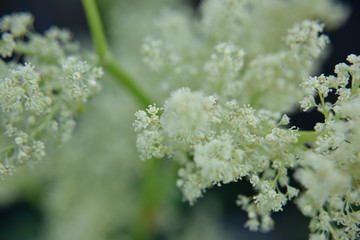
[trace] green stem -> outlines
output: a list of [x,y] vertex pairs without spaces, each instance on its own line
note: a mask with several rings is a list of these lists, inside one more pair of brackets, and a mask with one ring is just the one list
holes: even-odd
[[350,98],[356,95],[358,91],[360,86],[360,82],[357,78],[353,77],[353,81],[351,89],[351,94]]
[[156,239],[157,234],[161,233],[161,229],[159,229],[160,222],[162,217],[166,212],[170,205],[174,206],[180,203],[175,200],[180,199],[175,188],[178,168],[178,166],[172,162],[164,163],[164,159],[159,159],[153,158],[144,163],[142,184],[140,187],[140,204],[138,214],[137,214],[135,223],[132,227],[131,234],[131,240],[151,240]]
[[140,88],[138,88],[132,78],[129,77],[117,64],[112,58],[111,60],[110,60],[103,64],[104,69],[112,75],[119,84],[121,84],[127,88],[137,99],[143,106],[144,107],[146,107],[152,103]]
[[53,58],[44,54],[39,54],[39,53],[34,51],[24,44],[18,43],[17,44],[16,48],[15,46],[15,51],[17,51],[19,53],[30,56],[37,56],[42,60],[48,63],[54,64],[58,64],[57,63],[56,59]]
[[95,49],[101,61],[106,61],[107,58],[110,58],[110,52],[107,43],[105,35],[100,16],[95,0],[82,0],[82,2],[85,12],[86,16],[89,26]]
[[[166,176],[163,169],[160,168],[161,159],[155,159],[147,162],[144,167],[142,185],[140,191],[140,198],[141,198],[138,215],[132,229],[131,235],[131,239],[138,240],[149,239],[153,239],[158,227],[156,222],[164,203],[169,201],[170,197],[165,195],[171,192],[167,186],[168,185],[176,181],[172,181],[175,175],[176,171],[166,171],[171,176]],[[118,83],[125,87],[145,108],[152,103],[142,89],[137,86],[135,81],[119,66],[113,58],[109,50],[105,35],[98,10],[95,0],[82,0],[90,30],[96,51],[98,55],[100,62],[104,69],[114,77]]]
[[281,174],[280,175],[280,171],[277,171],[277,173],[272,182],[272,184],[274,187],[276,183],[277,185],[277,180],[278,180]]
[[303,131],[299,131],[297,132],[301,135],[299,136],[298,137],[298,141],[297,145],[303,145],[305,143],[310,143],[315,141],[319,134],[314,131],[309,131],[301,130]]
[[155,176],[154,173],[159,172],[159,159],[152,159],[144,163],[142,183],[140,187],[140,204],[138,213],[135,220],[135,224],[132,226],[131,233],[131,240],[140,240],[153,239],[156,231],[157,220],[158,216],[158,212],[159,204],[161,200],[161,189],[158,181],[160,180],[159,176]]
[[2,153],[12,149],[18,145],[14,143],[12,144],[11,144],[4,148],[0,150],[0,153]]
[[322,93],[319,93],[319,97],[321,102],[321,104],[323,107],[323,114],[325,118],[325,123],[329,118],[329,113],[327,109],[326,108],[325,101],[324,97]]
[[98,56],[101,64],[107,72],[108,72],[123,86],[145,107],[146,107],[152,103],[143,90],[137,86],[135,81],[119,66],[113,58],[109,50],[103,26],[101,20],[100,16],[95,0],[82,0],[82,2],[85,12],[89,26],[95,49]]

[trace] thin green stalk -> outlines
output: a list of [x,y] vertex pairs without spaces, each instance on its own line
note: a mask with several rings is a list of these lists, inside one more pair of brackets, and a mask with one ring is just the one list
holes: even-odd
[[354,80],[353,81],[351,89],[351,97],[356,95],[359,89],[360,85],[360,81],[357,79],[355,78],[351,78]]
[[95,49],[101,61],[106,61],[108,57],[109,59],[110,57],[110,52],[107,43],[103,26],[101,20],[100,16],[95,0],[82,0],[82,2],[85,12],[86,16],[89,26]]
[[116,62],[113,58],[110,52],[107,42],[103,26],[101,20],[100,16],[95,0],[82,0],[83,5],[89,26],[91,34],[94,44],[95,50],[99,58],[101,64],[107,72],[109,72],[116,80],[119,83],[123,86],[145,107],[146,107],[152,103],[145,93],[136,83]]
[[299,137],[298,135],[298,140],[297,145],[303,145],[305,143],[310,143],[315,141],[319,134],[317,132],[313,131],[308,131],[302,130],[297,132],[301,135]]
[[40,54],[32,49],[30,49],[24,44],[20,44],[22,43],[18,44],[17,44],[15,48],[15,51],[21,54],[27,55],[30,56],[38,56],[40,59],[44,61],[52,64],[56,64],[57,63],[56,59],[49,56],[43,55]]
[[319,96],[321,103],[321,104],[323,107],[323,114],[325,118],[325,123],[329,118],[329,113],[326,107],[325,101],[324,97],[322,93],[320,93]]
[[[170,193],[168,185],[175,181],[172,181],[177,172],[173,171],[165,171],[159,167],[161,159],[154,159],[145,164],[144,168],[143,183],[140,190],[141,206],[139,206],[139,213],[135,221],[131,234],[131,239],[136,240],[153,239],[158,227],[155,221],[161,210],[164,203],[169,201],[171,197],[166,195]],[[145,107],[152,103],[142,89],[137,86],[135,81],[118,65],[111,55],[108,46],[98,10],[95,0],[82,0],[93,41],[97,53],[101,64],[105,70],[113,76],[117,82],[123,86]],[[171,173],[168,177],[164,172]]]
[[132,227],[131,232],[131,240],[151,240],[155,238],[156,231],[157,227],[156,227],[159,215],[159,210],[161,209],[162,195],[162,189],[159,187],[162,185],[160,181],[162,180],[158,175],[153,173],[160,173],[160,159],[152,159],[144,163],[144,167],[142,183],[140,187],[140,203],[138,214],[136,217],[135,223]]
[[104,69],[112,75],[119,84],[121,84],[126,87],[129,92],[131,92],[144,107],[146,107],[152,103],[145,95],[140,88],[137,87],[133,79],[126,74],[117,64],[112,58],[111,60],[110,60],[103,64]]
[[179,200],[178,192],[175,188],[178,168],[177,164],[170,162],[164,163],[163,159],[158,159],[155,158],[148,160],[144,163],[144,167],[142,183],[140,187],[140,206],[138,206],[139,210],[135,223],[132,227],[131,234],[131,240],[152,240],[157,239],[157,235],[160,234],[162,229],[159,229],[159,223],[161,226],[161,220],[170,205],[173,206],[180,204]]
[[4,148],[0,150],[0,153],[2,153],[14,148],[14,146],[15,148],[17,144],[13,143],[14,144],[11,144]]

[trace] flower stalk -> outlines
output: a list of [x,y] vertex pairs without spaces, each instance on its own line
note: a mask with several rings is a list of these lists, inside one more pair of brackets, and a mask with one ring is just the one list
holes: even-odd
[[136,99],[139,103],[145,107],[151,104],[151,102],[144,91],[138,86],[136,84],[135,80],[124,71],[117,63],[114,59],[109,50],[103,25],[101,21],[100,15],[95,0],[82,0],[83,5],[88,23],[90,31],[93,41],[95,50],[99,58],[100,63],[108,73],[110,73],[118,83],[126,88]]

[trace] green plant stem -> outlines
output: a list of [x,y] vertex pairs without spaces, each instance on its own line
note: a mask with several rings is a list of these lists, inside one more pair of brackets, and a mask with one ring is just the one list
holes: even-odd
[[301,130],[303,131],[298,131],[299,134],[298,139],[297,145],[303,145],[305,143],[310,143],[315,141],[319,134],[317,132],[313,131],[309,131]]
[[152,103],[147,97],[141,89],[137,86],[136,85],[132,78],[127,75],[117,64],[112,58],[111,60],[110,60],[103,64],[104,69],[112,75],[118,83],[126,87],[128,91],[132,93],[141,104],[145,107],[149,106]]
[[95,49],[100,61],[100,63],[106,71],[110,73],[116,80],[120,84],[126,88],[138,101],[143,107],[146,107],[152,103],[143,90],[138,86],[136,84],[135,80],[130,77],[116,62],[113,58],[109,50],[103,26],[101,20],[100,16],[95,0],[82,0],[82,2],[85,12],[89,26]]
[[0,150],[0,153],[2,153],[12,149],[18,145],[14,143],[12,144],[11,144],[4,148]]
[[131,232],[131,240],[150,240],[157,239],[157,235],[162,232],[159,228],[161,224],[161,219],[164,215],[169,204],[173,206],[177,204],[174,201],[176,192],[176,188],[174,188],[176,179],[177,166],[171,162],[165,163],[164,165],[163,159],[156,159],[154,158],[144,162],[144,167],[142,179],[142,183],[140,187],[140,203],[138,207],[139,210],[136,219],[135,223],[132,227]]
[[321,104],[323,107],[323,114],[325,118],[325,123],[329,118],[329,113],[326,107],[325,101],[324,97],[322,93],[319,93],[319,97],[321,102]]
[[[148,161],[144,166],[142,183],[139,194],[141,206],[138,206],[139,211],[136,217],[131,234],[131,239],[137,240],[154,239],[154,236],[158,230],[156,219],[160,213],[163,205],[171,200],[171,194],[173,187],[169,188],[168,185],[176,181],[172,181],[176,175],[176,171],[167,171],[172,167],[166,166],[164,167],[168,169],[161,168],[160,164],[161,159],[153,159],[152,161]],[[126,88],[126,90],[134,96],[143,107],[146,107],[152,103],[142,89],[137,86],[135,81],[117,64],[110,53],[101,21],[100,15],[95,0],[82,0],[93,41],[94,41],[94,46],[102,66],[103,66],[104,70],[111,74],[118,83]],[[163,174],[167,172],[171,174]]]
[[110,59],[109,49],[107,43],[103,26],[101,20],[100,16],[95,0],[82,0],[82,2],[85,12],[86,16],[89,26],[95,49],[101,61],[106,61],[109,57]]
[[24,44],[18,43],[15,48],[15,51],[22,54],[30,56],[37,56],[42,60],[48,63],[55,64],[57,63],[56,59],[49,56],[47,56],[44,54],[40,54],[32,49],[30,49]]
[[351,90],[351,96],[349,97],[352,97],[356,95],[359,89],[360,85],[360,80],[354,77],[352,78],[353,80]]

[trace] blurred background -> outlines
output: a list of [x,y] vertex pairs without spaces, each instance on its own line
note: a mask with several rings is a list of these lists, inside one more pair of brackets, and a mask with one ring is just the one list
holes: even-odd
[[[89,239],[121,239],[123,229],[114,232],[106,229],[110,225],[127,226],[121,222],[116,222],[116,211],[124,219],[127,215],[131,219],[130,209],[136,207],[135,200],[125,196],[125,202],[135,205],[131,207],[115,207],[107,210],[89,211],[89,216],[84,215],[84,211],[79,210],[81,205],[90,209],[97,205],[125,205],[122,199],[133,186],[124,186],[119,182],[114,186],[108,186],[112,181],[121,181],[121,178],[111,178],[112,174],[111,169],[122,168],[115,164],[117,154],[132,157],[131,153],[123,152],[111,152],[116,144],[110,142],[118,140],[113,132],[119,131],[126,134],[127,129],[113,129],[119,119],[123,117],[121,110],[108,117],[108,109],[112,103],[107,99],[100,96],[97,103],[90,103],[88,117],[101,114],[113,124],[108,125],[107,130],[97,133],[94,128],[105,126],[98,123],[103,119],[97,118],[86,122],[77,131],[69,146],[63,146],[62,151],[73,148],[78,146],[78,151],[67,154],[60,154],[65,163],[54,163],[49,159],[43,160],[50,162],[37,165],[23,180],[6,180],[0,184],[7,184],[0,191],[0,240],[34,239],[61,239],[60,235],[65,239],[86,239],[82,237],[87,235]],[[205,199],[201,199],[194,207],[189,207],[187,203],[180,203],[182,225],[186,226],[193,222],[196,228],[184,227],[188,233],[180,234],[183,239],[197,239],[203,235],[191,232],[207,232],[214,239],[241,239],[278,239],[306,239],[308,234],[307,226],[309,221],[298,211],[293,203],[289,203],[282,212],[273,215],[275,222],[275,230],[269,233],[256,233],[248,231],[243,226],[247,218],[246,214],[233,203],[238,193],[248,194],[252,192],[251,187],[247,182],[243,181],[214,188],[207,192]],[[24,11],[32,13],[35,17],[35,29],[41,33],[53,25],[70,29],[74,34],[75,38],[85,42],[89,45],[89,34],[81,3],[77,0],[9,0],[0,2],[0,16],[13,12]],[[331,40],[332,49],[322,68],[326,75],[332,74],[335,65],[340,62],[344,62],[347,56],[352,53],[359,55],[360,51],[359,37],[360,31],[360,2],[352,0],[343,0],[351,9],[351,15],[344,25],[334,32],[327,32]],[[314,124],[321,115],[315,112],[307,113],[293,112],[292,117],[292,124],[303,129],[312,129]],[[101,0],[100,8],[106,25],[114,29],[115,23],[107,24],[108,21],[113,21],[112,15],[112,7],[118,0]],[[107,158],[96,152],[106,152],[114,161],[104,168],[98,161],[92,159]],[[84,226],[68,226],[64,224],[71,211],[73,215]],[[104,88],[108,89],[114,87],[110,95],[115,97],[124,93],[110,82],[103,82]],[[102,226],[104,237],[100,238],[96,235],[91,236],[91,224]],[[121,105],[128,105],[136,111],[137,107],[126,94]],[[199,0],[182,0],[193,8],[195,12],[200,2]],[[82,186],[90,186],[94,188],[94,196],[88,193],[79,192]],[[62,164],[70,164],[65,170],[54,172],[48,171]],[[79,201],[77,207],[73,207],[75,200],[62,196],[68,192],[68,196],[76,199],[80,198],[85,201]],[[87,219],[95,219],[91,214],[99,218],[99,222],[86,224]],[[220,233],[212,233],[208,226],[218,226]],[[120,144],[134,145],[134,137],[129,137],[128,141]],[[85,181],[75,190],[68,190],[79,181]],[[88,235],[77,234],[73,232],[76,228],[80,231],[89,231]],[[99,141],[107,137],[109,144],[103,144],[99,148]],[[58,150],[52,150],[48,158],[51,158],[59,154]],[[59,184],[57,179],[68,178],[68,182]],[[77,165],[72,163],[80,158],[86,159]],[[109,171],[108,178],[104,180],[103,171]],[[102,198],[98,196],[105,189],[103,193],[112,192]],[[81,164],[89,164],[89,168],[82,169]],[[58,216],[59,222],[52,220],[51,216]],[[130,124],[133,116],[127,116],[127,120]],[[89,174],[89,179],[83,178],[82,174]],[[208,217],[204,218],[202,213],[210,213]],[[177,198],[181,199],[180,193],[175,193]],[[106,216],[108,212],[114,215],[113,217]],[[64,189],[54,192],[50,189]],[[102,176],[101,180],[97,180],[96,176]],[[170,239],[178,239],[178,235]],[[51,231],[45,230],[50,226]],[[122,175],[128,174],[120,171]],[[141,165],[140,161],[135,166]],[[113,29],[107,29],[110,33]],[[129,152],[133,150],[130,146]]]

